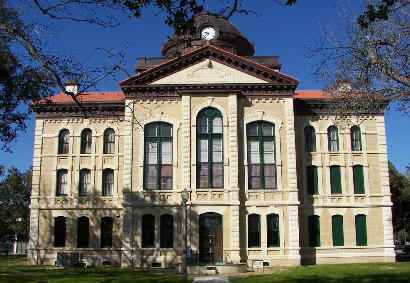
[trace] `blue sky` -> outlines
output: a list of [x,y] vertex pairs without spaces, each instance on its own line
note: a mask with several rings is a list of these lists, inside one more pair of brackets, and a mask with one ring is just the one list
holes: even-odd
[[[314,46],[314,43],[320,41],[321,29],[329,25],[334,25],[337,21],[337,8],[340,4],[340,0],[327,0],[317,1],[301,0],[293,7],[280,6],[270,1],[247,1],[253,4],[249,8],[258,12],[260,16],[236,15],[230,19],[255,44],[256,50],[255,55],[278,55],[282,67],[281,71],[300,80],[298,90],[322,89],[324,84],[316,81],[312,74],[315,70],[314,63],[307,56],[306,46]],[[123,25],[112,29],[104,29],[94,26],[69,23],[52,23],[55,29],[60,32],[57,36],[49,39],[50,44],[54,50],[88,61],[93,64],[101,65],[105,63],[105,59],[97,56],[89,57],[97,47],[102,47],[115,50],[121,50],[128,42],[129,46],[126,55],[126,64],[125,68],[130,74],[134,74],[134,69],[138,57],[160,57],[161,44],[165,43],[172,30],[163,23],[163,16],[151,10],[145,10],[141,20],[128,19],[118,13],[118,17]],[[405,167],[410,164],[410,118],[395,111],[391,111],[386,114],[386,128],[389,158],[401,172],[405,172]],[[14,166],[22,170],[28,169],[32,162],[34,131],[34,115],[31,116],[26,133],[21,134],[12,147],[13,153],[0,152],[0,164],[4,164],[7,168]],[[97,86],[97,90],[119,90],[117,82],[113,79],[108,79]],[[118,75],[118,79],[123,79],[128,76],[124,73]],[[46,25],[51,23],[42,22]]]

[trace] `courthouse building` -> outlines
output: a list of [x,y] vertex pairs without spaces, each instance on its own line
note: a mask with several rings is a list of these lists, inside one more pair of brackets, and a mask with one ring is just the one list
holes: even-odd
[[[62,93],[32,105],[36,114],[30,223],[29,261],[35,264],[55,264],[59,253],[80,253],[88,265],[144,266],[165,267],[181,262],[182,244],[181,191],[188,190],[188,241],[190,262],[209,262],[211,254],[214,262],[233,263],[263,260],[266,265],[296,265],[314,263],[333,263],[394,261],[391,207],[384,115],[383,111],[339,120],[326,111],[329,99],[323,91],[297,91],[298,80],[282,72],[278,56],[254,56],[254,47],[236,26],[223,19],[208,15],[197,16],[198,34],[189,39],[190,44],[172,37],[162,48],[162,58],[138,58],[135,75],[120,82],[121,92],[81,92],[77,97],[89,118],[70,97]],[[67,82],[67,89],[74,92],[78,90],[77,82]]]

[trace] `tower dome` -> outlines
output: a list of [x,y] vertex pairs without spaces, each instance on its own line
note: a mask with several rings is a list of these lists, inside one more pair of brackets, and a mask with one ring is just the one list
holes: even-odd
[[175,57],[199,48],[204,45],[209,41],[212,45],[228,51],[241,56],[252,56],[255,51],[254,45],[250,43],[241,31],[233,24],[224,18],[208,14],[202,14],[195,17],[195,24],[197,31],[196,35],[177,36],[174,34],[162,47],[161,52],[164,57]]

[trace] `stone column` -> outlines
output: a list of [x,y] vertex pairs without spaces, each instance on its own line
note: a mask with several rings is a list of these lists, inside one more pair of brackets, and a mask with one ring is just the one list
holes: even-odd
[[392,257],[393,262],[395,257],[393,237],[392,214],[391,208],[392,206],[390,189],[389,176],[388,165],[387,146],[385,130],[385,125],[384,116],[380,116],[375,119],[377,119],[377,123],[378,141],[379,151],[381,186],[383,197],[382,204],[384,235],[384,249],[386,257]]
[[35,127],[34,148],[33,158],[32,177],[32,188],[31,195],[30,216],[29,236],[28,255],[28,260],[30,264],[39,264],[38,259],[39,221],[40,211],[39,207],[40,187],[41,165],[42,145],[42,141],[43,129],[44,121],[37,119]]
[[133,248],[133,210],[131,205],[132,201],[132,177],[133,143],[133,134],[134,112],[134,105],[132,100],[126,100],[124,132],[124,153],[123,186],[123,216],[122,231],[121,235],[122,239],[122,244],[121,267],[129,267],[133,266],[132,254]]
[[288,221],[289,231],[289,265],[300,265],[299,228],[298,207],[299,203],[298,198],[297,179],[296,162],[295,128],[293,102],[293,98],[286,98],[285,101],[286,132],[287,150],[287,160],[288,166],[287,170],[288,174],[287,179],[288,179],[289,203],[288,213],[289,213]]
[[229,200],[232,204],[231,209],[231,252],[229,260],[233,262],[240,262],[240,234],[239,219],[240,215],[239,210],[239,201],[238,164],[239,157],[238,154],[238,116],[237,109],[238,111],[237,94],[230,94],[228,101],[228,138],[229,170]]

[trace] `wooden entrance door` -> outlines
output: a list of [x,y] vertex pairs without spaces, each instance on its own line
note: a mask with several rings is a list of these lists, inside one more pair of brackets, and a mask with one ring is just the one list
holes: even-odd
[[212,252],[213,262],[223,262],[223,238],[222,219],[222,215],[215,213],[204,213],[199,216],[199,262],[211,262],[211,256],[210,249]]

